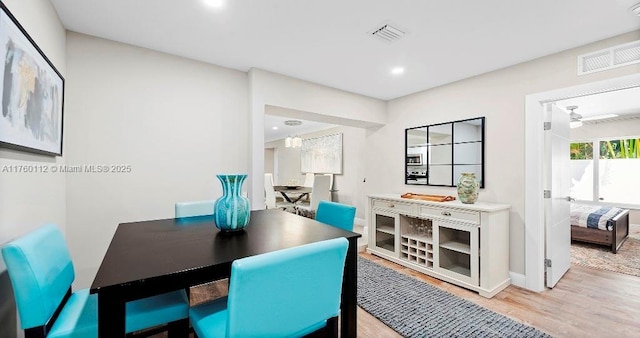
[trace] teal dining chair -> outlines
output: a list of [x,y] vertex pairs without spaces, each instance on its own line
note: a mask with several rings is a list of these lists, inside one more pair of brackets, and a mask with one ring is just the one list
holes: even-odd
[[232,262],[229,292],[227,297],[192,307],[189,314],[192,326],[198,337],[298,337],[319,331],[327,336],[337,337],[337,317],[340,311],[341,291],[348,241],[344,238],[337,238],[249,257]]
[[[72,292],[71,286],[75,276],[73,264],[63,235],[55,225],[48,224],[4,245],[1,250],[12,285],[21,325],[26,337],[97,337],[97,318],[98,302],[97,295],[89,293],[88,289]],[[189,304],[183,291],[175,291],[126,303],[126,312],[125,331],[129,333],[162,325],[166,325],[163,329],[168,330],[170,336],[186,336],[189,330],[188,313]]]
[[356,209],[354,206],[323,200],[319,202],[315,219],[320,222],[328,224],[349,231],[353,231]]
[[[202,200],[200,201],[179,202],[175,203],[175,218],[182,220],[177,221],[183,224],[191,224],[192,221],[197,220],[201,216],[213,216],[215,200]],[[196,285],[186,288],[185,289],[186,294],[190,301],[192,298],[192,294],[195,294],[197,298],[205,298],[209,300],[226,295],[228,288],[228,279],[226,278],[208,283]],[[214,293],[211,292],[212,288],[217,291]]]
[[199,201],[179,202],[175,203],[175,218],[179,218],[201,216],[208,216],[214,214],[214,208],[215,200],[203,200]]

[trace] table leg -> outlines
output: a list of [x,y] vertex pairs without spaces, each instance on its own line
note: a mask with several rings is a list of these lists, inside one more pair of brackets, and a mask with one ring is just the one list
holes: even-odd
[[342,288],[341,311],[341,337],[357,337],[357,320],[356,316],[357,310],[357,238],[350,238],[348,250],[346,258],[344,275]]
[[292,201],[286,193],[282,191],[280,191],[281,194],[286,201],[290,203],[294,203]]
[[105,292],[100,292],[98,295],[98,337],[102,338],[109,337],[125,337],[125,301],[121,299],[118,295]]
[[299,201],[309,195],[307,194],[309,193],[301,193],[295,200],[291,200],[289,197],[289,202],[294,203],[292,204],[296,204]]

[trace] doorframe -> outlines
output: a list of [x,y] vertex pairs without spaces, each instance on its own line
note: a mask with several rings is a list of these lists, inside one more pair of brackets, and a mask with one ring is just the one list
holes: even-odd
[[636,87],[640,87],[640,73],[626,76],[538,93],[527,95],[525,99],[525,207],[524,211],[525,217],[525,288],[538,292],[545,290],[544,271],[545,245],[544,204],[543,196],[544,182],[543,177],[544,169],[544,161],[543,110],[546,103],[577,97]]

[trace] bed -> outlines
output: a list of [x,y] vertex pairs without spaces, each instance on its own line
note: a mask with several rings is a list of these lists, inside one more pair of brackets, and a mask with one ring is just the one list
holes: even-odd
[[571,208],[571,237],[572,241],[578,241],[610,246],[612,251],[615,255],[629,235],[629,210],[612,207],[593,205],[588,205],[572,203]]

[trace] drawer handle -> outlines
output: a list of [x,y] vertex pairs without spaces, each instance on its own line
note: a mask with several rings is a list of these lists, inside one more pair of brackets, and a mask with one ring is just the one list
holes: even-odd
[[395,207],[395,205],[393,204],[389,204],[390,209],[391,208]]
[[441,214],[445,216],[451,216],[451,213],[447,211],[442,211]]

